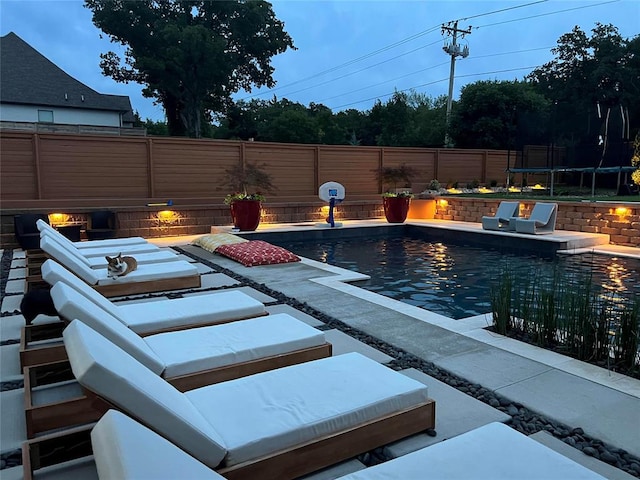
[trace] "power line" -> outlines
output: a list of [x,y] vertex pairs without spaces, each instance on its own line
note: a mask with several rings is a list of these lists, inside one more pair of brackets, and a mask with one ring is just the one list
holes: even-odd
[[317,77],[351,65],[404,44],[437,30],[437,25],[428,29],[389,45],[346,62],[304,78],[279,87],[272,88],[267,91],[248,96],[243,99],[244,100],[271,93],[274,91],[289,87],[309,80],[317,78]]
[[[336,95],[320,99],[316,102],[320,103],[344,96],[362,91],[367,89],[372,88],[404,78],[431,70],[448,64],[450,62],[444,62],[421,69],[387,80]],[[547,50],[555,47],[553,46],[547,46],[545,47],[539,47],[528,49],[506,52],[502,52],[484,55],[475,56],[467,59],[467,62],[483,58],[530,52],[530,51]]]
[[381,65],[404,56],[415,52],[441,42],[440,38],[439,40],[419,47],[409,51],[382,61],[360,69],[352,72],[350,72],[335,78],[294,91],[283,94],[283,96],[295,94],[342,79],[347,77],[361,72]]
[[[331,108],[331,110],[337,109],[356,104],[378,99],[382,97],[387,97],[396,93],[401,93],[431,85],[448,80],[448,76],[441,79],[403,89],[369,98],[337,106]],[[530,66],[528,67],[520,67],[509,69],[491,71],[471,74],[459,75],[458,78],[478,76],[522,70],[531,70],[540,66]]]
[[[325,70],[281,86],[275,87],[266,91],[247,96],[241,100],[245,100],[268,94],[292,86],[314,79],[320,76],[354,64],[371,57],[397,47],[433,32],[437,30],[439,26],[434,26],[426,30],[417,33],[406,38],[361,56]],[[485,13],[476,15],[462,19],[463,20],[485,16],[525,7],[549,1],[547,0],[538,0],[538,1]],[[404,55],[404,54],[395,57],[391,59]],[[298,93],[298,91],[292,93]]]
[[533,15],[526,17],[498,22],[490,24],[483,25],[473,28],[482,28],[510,23],[518,21],[525,20],[562,13],[588,8],[600,6],[618,2],[621,0],[610,0],[610,1],[593,4],[589,4],[578,7],[571,8],[557,11]]
[[[244,100],[258,96],[269,94],[276,91],[314,79],[321,75],[341,69],[416,39],[435,31],[438,27],[432,27],[429,29],[425,30],[399,41],[388,45],[379,49],[313,75],[260,93],[243,98]],[[549,12],[542,14],[534,15],[475,27],[473,29],[482,28],[535,18],[563,13],[583,8],[600,6],[619,2],[621,0],[611,0],[594,4]],[[416,51],[425,47],[420,47],[376,64],[315,85],[317,87],[349,76],[363,71]],[[466,20],[494,14],[547,2],[548,0],[537,1],[471,16],[461,19]],[[311,86],[289,93],[289,95],[315,88]],[[501,54],[490,54],[474,58],[482,58]],[[370,99],[350,103],[352,104],[361,103]],[[355,91],[360,91],[371,87],[364,87]],[[388,82],[386,81],[372,86],[376,86]],[[402,78],[412,74],[408,74],[398,78]],[[339,97],[345,94],[332,97],[331,98]],[[422,71],[432,68],[430,67]],[[433,42],[431,45],[438,42]]]

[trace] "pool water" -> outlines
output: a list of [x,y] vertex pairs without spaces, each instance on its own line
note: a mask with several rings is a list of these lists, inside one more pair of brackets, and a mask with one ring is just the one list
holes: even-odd
[[583,281],[586,271],[592,274],[593,284],[599,286],[603,292],[620,292],[626,295],[640,296],[640,260],[588,254],[576,255],[560,255],[554,258],[545,258],[533,255],[525,255],[481,248],[474,246],[449,244],[422,238],[404,237],[394,238],[366,238],[312,242],[276,243],[301,256],[369,275],[371,280],[354,283],[360,287],[403,302],[456,319],[487,313],[491,311],[490,296],[491,285],[496,283],[507,268],[517,278],[525,279],[533,275],[539,275],[551,279],[555,272],[571,275],[578,281]]

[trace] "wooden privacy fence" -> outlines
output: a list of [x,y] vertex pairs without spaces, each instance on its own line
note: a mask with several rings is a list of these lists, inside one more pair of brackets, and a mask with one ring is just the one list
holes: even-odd
[[327,181],[337,181],[345,185],[348,199],[372,199],[378,197],[383,188],[375,176],[379,167],[406,164],[418,171],[411,184],[414,192],[422,192],[433,178],[443,183],[458,182],[462,186],[475,180],[485,185],[494,180],[502,185],[506,177],[508,151],[314,145],[155,137],[131,138],[112,136],[53,134],[3,131],[0,136],[0,166],[1,170],[0,197],[3,209],[75,207],[130,206],[171,199],[185,205],[218,202],[233,188],[225,184],[226,170],[237,164],[255,163],[271,174],[277,190],[268,195],[268,203],[317,200],[318,186]]

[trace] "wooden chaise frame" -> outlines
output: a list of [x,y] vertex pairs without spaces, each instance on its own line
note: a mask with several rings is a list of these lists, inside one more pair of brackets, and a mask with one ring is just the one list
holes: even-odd
[[[26,325],[22,328],[19,351],[20,366],[23,368],[30,366],[61,361],[67,359],[67,354],[62,341],[62,333],[64,329],[72,319],[61,318],[61,321],[48,324]],[[187,324],[161,329],[151,331],[139,334],[142,337],[163,333],[188,329],[216,325],[268,315],[267,311],[260,315],[253,315],[225,320],[220,320],[208,323],[201,323]],[[60,340],[59,344],[53,345],[42,344],[40,345],[34,345],[35,342],[49,341],[58,340]]]
[[[66,428],[98,420],[105,411],[105,403],[83,388],[83,395],[58,402],[34,406],[32,399],[34,387],[75,380],[70,363],[66,360],[24,368],[25,411],[27,438],[32,438],[37,434],[59,428]],[[211,369],[164,379],[182,392],[197,388],[266,371],[332,356],[332,345],[327,342],[322,345]]]
[[[159,292],[182,289],[199,288],[201,285],[201,278],[200,274],[196,274],[182,277],[167,278],[137,282],[118,283],[107,285],[89,285],[107,298],[122,296]],[[27,292],[35,285],[40,285],[44,283],[41,275],[32,275],[27,278]]]
[[[229,467],[224,467],[215,470],[229,480],[250,480],[258,478],[262,480],[282,480],[293,479],[316,471],[409,436],[435,427],[435,400],[430,399],[415,406],[312,441],[289,448],[264,457]],[[24,475],[24,480],[32,480],[34,473],[37,469],[92,455],[90,436],[91,425],[86,427],[41,437],[24,443],[22,448]]]

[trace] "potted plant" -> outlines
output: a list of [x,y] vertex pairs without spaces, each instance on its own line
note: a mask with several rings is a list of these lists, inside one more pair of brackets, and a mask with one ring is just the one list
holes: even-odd
[[[411,185],[410,177],[416,174],[416,170],[404,164],[398,167],[383,167],[377,171],[378,179],[388,190],[382,194],[383,200],[383,206],[386,219],[390,223],[403,223],[406,219],[408,213],[411,200],[414,196],[409,189]],[[397,185],[402,183],[403,187],[399,189]],[[393,185],[393,191],[389,190]]]
[[[241,231],[255,231],[260,222],[262,210],[262,202],[266,200],[262,191],[269,192],[275,189],[274,188],[270,174],[261,169],[255,164],[237,165],[226,171],[227,175],[227,184],[236,188],[235,193],[225,195],[224,203],[230,206],[231,214],[235,228]],[[255,187],[257,190],[249,194],[248,187]]]

